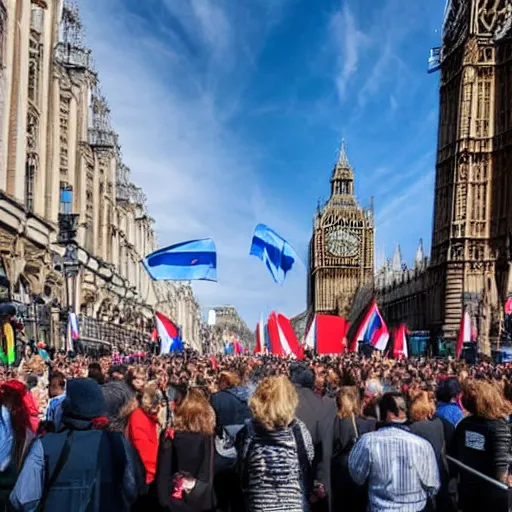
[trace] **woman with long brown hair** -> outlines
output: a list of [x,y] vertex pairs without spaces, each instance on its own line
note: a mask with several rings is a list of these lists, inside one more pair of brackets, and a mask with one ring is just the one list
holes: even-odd
[[[502,390],[496,384],[482,380],[469,379],[462,384],[462,405],[471,414],[457,424],[453,442],[453,456],[461,462],[490,477],[507,485],[509,477],[509,468],[512,449],[512,441],[511,434],[506,418],[512,413],[512,406],[505,398]],[[483,480],[463,471],[460,476],[459,489],[459,499],[461,507],[464,512],[469,512],[485,510],[501,510],[501,495],[496,492],[496,487],[486,484]]]
[[346,386],[341,388],[336,400],[337,414],[333,424],[332,437],[327,442],[332,442],[332,454],[330,470],[331,510],[337,510],[346,509],[355,512],[366,511],[368,501],[366,489],[358,486],[353,482],[348,470],[348,459],[352,448],[360,437],[365,433],[375,430],[376,422],[374,418],[367,419],[362,416],[362,403],[358,387]]
[[212,407],[202,393],[196,390],[191,389],[175,410],[173,416],[174,425],[162,433],[158,457],[156,480],[156,487],[159,503],[164,509],[176,512],[209,512],[215,510],[215,496],[213,488],[213,470],[215,423],[215,414]]

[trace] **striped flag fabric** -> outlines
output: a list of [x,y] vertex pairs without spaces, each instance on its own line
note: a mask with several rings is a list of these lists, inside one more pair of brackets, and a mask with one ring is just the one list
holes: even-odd
[[460,358],[464,344],[472,341],[472,326],[471,319],[469,314],[466,310],[462,315],[461,322],[459,332],[457,340],[456,351],[456,357]]
[[206,239],[193,240],[180,243],[160,249],[150,254],[144,258],[143,263],[149,275],[155,280],[164,280],[187,281],[196,280],[217,281],[217,257],[215,244],[211,238]]
[[155,312],[155,320],[156,326],[160,340],[160,354],[166,354],[174,352],[182,352],[184,348],[178,327],[167,317],[159,312]]
[[283,284],[288,273],[299,259],[293,247],[283,238],[273,230],[264,224],[258,224],[255,229],[250,250],[250,255],[254,256],[263,261],[277,284]]
[[381,351],[385,351],[389,338],[389,330],[378,308],[376,301],[373,301],[357,331],[354,339],[352,342],[350,349],[351,352],[357,352],[360,344],[369,344],[375,349]]

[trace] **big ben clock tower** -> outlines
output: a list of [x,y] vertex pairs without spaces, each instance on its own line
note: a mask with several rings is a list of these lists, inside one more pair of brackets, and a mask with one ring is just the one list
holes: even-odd
[[354,174],[347,157],[346,148],[343,140],[338,160],[334,168],[331,179],[331,196],[323,207],[319,208],[314,220],[314,228],[309,250],[308,307],[315,313],[331,314],[348,317],[355,294],[360,286],[373,282],[374,266],[374,230],[373,207],[365,209],[358,204],[354,194]]

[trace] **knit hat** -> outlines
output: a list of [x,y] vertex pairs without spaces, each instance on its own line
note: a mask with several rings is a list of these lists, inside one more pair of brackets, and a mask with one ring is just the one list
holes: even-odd
[[67,381],[66,396],[62,406],[63,416],[63,420],[72,420],[72,426],[79,428],[87,428],[88,424],[94,419],[104,416],[106,412],[106,404],[100,387],[97,382],[92,379],[86,378],[78,378]]

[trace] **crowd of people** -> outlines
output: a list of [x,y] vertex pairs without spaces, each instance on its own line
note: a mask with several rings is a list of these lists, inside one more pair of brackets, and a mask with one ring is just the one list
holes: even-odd
[[390,360],[376,355],[368,359],[352,354],[333,356],[307,356],[303,361],[269,356],[203,356],[189,351],[167,356],[91,357],[54,353],[51,360],[28,352],[17,368],[0,367],[0,509],[23,511],[114,511],[229,512],[404,511],[459,511],[508,510],[509,469],[511,465],[512,366],[484,362],[471,366],[459,361],[428,359]]

